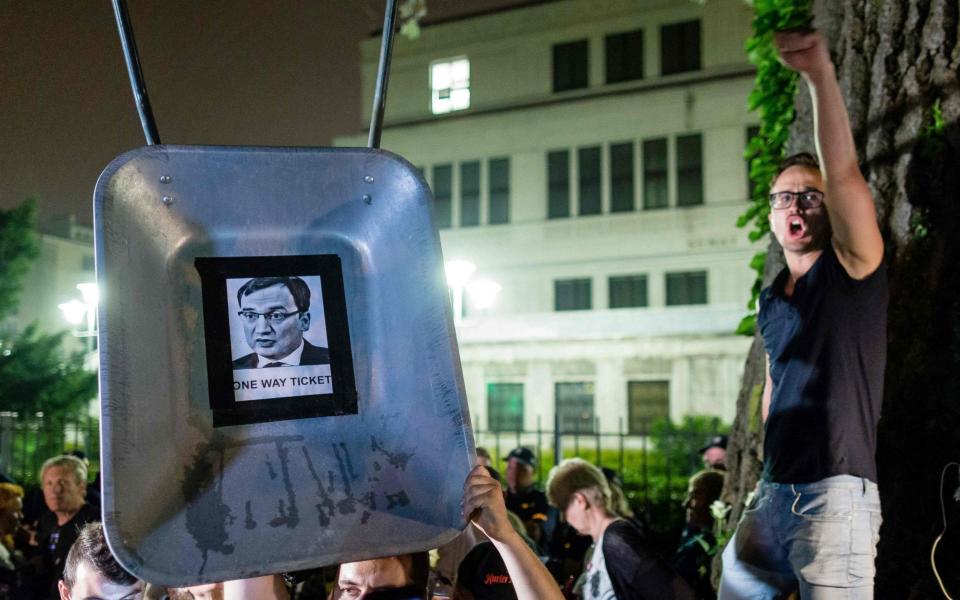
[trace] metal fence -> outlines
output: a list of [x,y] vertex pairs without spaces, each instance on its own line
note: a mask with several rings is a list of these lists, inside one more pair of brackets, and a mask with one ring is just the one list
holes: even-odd
[[28,485],[39,483],[39,469],[47,458],[75,450],[83,451],[90,463],[91,473],[99,471],[100,440],[98,419],[91,416],[69,419],[46,418],[34,416],[29,418],[19,417],[15,414],[7,413],[0,413],[0,471],[21,483]]
[[[622,418],[616,431],[601,431],[598,422],[575,431],[541,428],[539,418],[535,429],[509,431],[474,429],[476,445],[485,447],[491,455],[495,467],[503,473],[505,456],[514,448],[524,445],[533,451],[538,460],[537,480],[542,486],[551,467],[561,458],[580,457],[597,465],[617,471],[624,483],[624,490],[632,504],[652,515],[674,520],[682,511],[681,503],[686,490],[688,477],[701,468],[699,449],[708,433],[720,431],[722,426],[718,419],[708,420],[695,428],[654,426],[652,421],[634,423],[633,432],[627,432]],[[25,418],[8,413],[0,413],[0,470],[25,485],[38,484],[40,466],[47,458],[73,450],[82,450],[90,462],[91,474],[99,471],[99,422],[94,416],[77,419]]]
[[708,419],[699,427],[655,427],[652,419],[635,423],[634,432],[627,432],[621,417],[617,431],[602,431],[595,419],[593,426],[575,431],[542,428],[538,418],[538,428],[531,430],[501,431],[474,429],[476,445],[486,448],[493,459],[495,468],[503,469],[503,461],[511,449],[521,446],[531,449],[538,459],[537,480],[543,484],[551,466],[563,458],[578,456],[599,466],[615,470],[620,476],[633,501],[645,504],[681,498],[686,491],[687,477],[702,468],[701,458],[698,451],[707,437],[724,429],[719,419]]

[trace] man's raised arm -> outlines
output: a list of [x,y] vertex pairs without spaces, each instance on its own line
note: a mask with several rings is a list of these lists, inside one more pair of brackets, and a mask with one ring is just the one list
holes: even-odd
[[806,32],[778,32],[774,39],[783,63],[803,76],[808,84],[813,102],[816,146],[826,187],[825,201],[833,234],[833,244],[839,260],[851,277],[861,279],[874,272],[883,259],[883,243],[877,222],[874,202],[869,188],[860,171],[848,115],[825,40],[818,31]]

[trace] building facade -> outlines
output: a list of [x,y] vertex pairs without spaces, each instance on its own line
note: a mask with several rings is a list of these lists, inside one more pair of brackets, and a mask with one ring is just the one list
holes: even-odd
[[[651,418],[709,415],[731,422],[749,339],[732,334],[746,310],[754,275],[748,265],[756,249],[734,222],[747,206],[748,183],[743,151],[754,121],[745,104],[755,76],[742,47],[750,32],[751,8],[741,1],[642,0],[561,0],[535,3],[423,27],[418,39],[397,38],[393,59],[382,146],[416,164],[431,187],[445,260],[467,261],[475,266],[470,280],[498,283],[499,295],[474,295],[469,280],[455,288],[461,358],[474,427],[483,430],[552,429],[555,417],[566,432],[618,431],[641,433]],[[365,107],[370,106],[380,41],[373,37],[362,44]],[[338,138],[337,145],[363,146],[364,136]]]
[[71,332],[65,338],[64,347],[67,352],[86,350],[90,369],[96,369],[95,337],[89,334],[96,331],[94,310],[96,304],[80,290],[87,286],[95,286],[93,231],[90,227],[79,225],[70,217],[45,223],[38,231],[38,254],[23,282],[16,319],[20,328],[34,322],[44,333]]

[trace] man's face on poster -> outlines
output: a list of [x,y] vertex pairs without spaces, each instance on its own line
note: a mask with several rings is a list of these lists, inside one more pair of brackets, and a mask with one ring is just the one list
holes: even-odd
[[[290,291],[286,285],[282,283],[248,293],[241,298],[241,311],[251,317],[242,319],[246,342],[254,352],[268,359],[278,360],[287,356],[299,346],[303,339],[303,333],[309,329],[310,321],[310,312],[300,312]],[[257,317],[252,318],[255,312]]]

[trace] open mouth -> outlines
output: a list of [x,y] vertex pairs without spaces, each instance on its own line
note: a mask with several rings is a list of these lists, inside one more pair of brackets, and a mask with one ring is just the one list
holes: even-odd
[[805,233],[806,229],[806,225],[802,219],[798,217],[794,217],[789,220],[788,225],[788,231],[792,237],[797,237],[801,236]]

